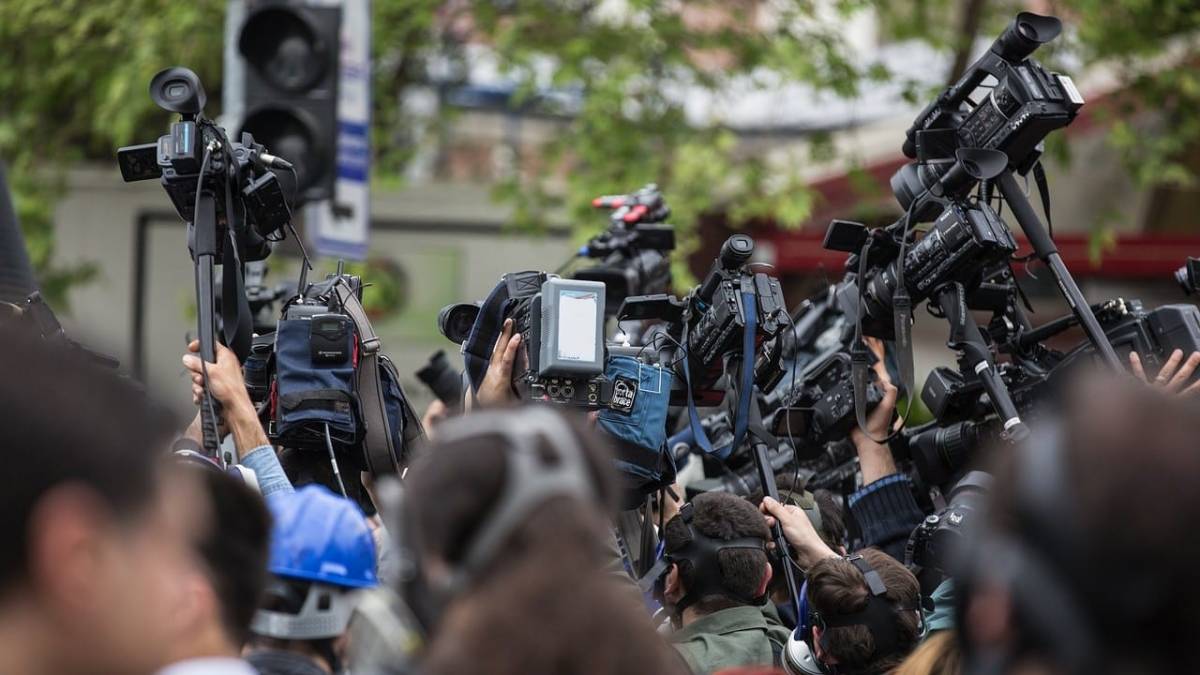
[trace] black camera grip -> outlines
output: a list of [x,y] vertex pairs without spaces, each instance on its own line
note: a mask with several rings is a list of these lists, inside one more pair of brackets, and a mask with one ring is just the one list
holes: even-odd
[[207,390],[207,383],[201,402],[201,417],[202,443],[207,455],[214,458],[219,457],[220,438],[219,427],[222,411],[221,403]]

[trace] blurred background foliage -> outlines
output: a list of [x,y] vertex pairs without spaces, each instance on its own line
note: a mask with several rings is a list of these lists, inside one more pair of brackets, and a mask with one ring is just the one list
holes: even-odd
[[[1190,183],[1197,173],[1188,155],[1200,139],[1199,3],[1194,0],[1048,0],[1036,3],[1001,0],[780,0],[771,5],[780,17],[762,30],[748,31],[741,24],[684,22],[674,1],[627,0],[628,11],[613,14],[609,4],[587,0],[373,0],[375,177],[384,182],[398,181],[420,142],[412,130],[420,127],[401,101],[407,86],[427,83],[431,62],[464,64],[467,32],[493,46],[500,70],[518,82],[521,101],[551,107],[534,95],[548,87],[574,89],[583,95],[533,172],[515,172],[495,186],[494,198],[514,207],[514,226],[537,227],[548,213],[560,213],[581,229],[597,226],[586,214],[591,197],[656,181],[663,186],[675,212],[683,253],[696,244],[689,235],[698,217],[720,208],[736,222],[764,215],[787,227],[807,219],[814,201],[797,172],[768,170],[759,156],[743,151],[718,113],[699,124],[690,123],[674,91],[685,85],[719,93],[733,81],[769,70],[847,98],[885,78],[904,78],[881,64],[855,64],[847,55],[839,33],[843,18],[856,11],[876,11],[891,36],[923,40],[952,56],[947,81],[967,66],[975,39],[996,34],[1018,9],[1031,8],[1058,14],[1073,27],[1068,49],[1079,62],[1109,61],[1126,88],[1107,113],[1110,135],[1139,184]],[[224,0],[8,0],[0,4],[0,158],[9,165],[18,211],[40,282],[51,302],[61,305],[69,285],[87,281],[97,272],[91,264],[64,266],[55,261],[52,219],[55,199],[64,187],[64,168],[81,159],[112,162],[116,146],[153,139],[167,126],[168,116],[155,108],[145,92],[150,77],[165,65],[184,64],[197,71],[208,89],[210,116],[219,113]],[[1162,111],[1162,133],[1150,138],[1134,133],[1127,121],[1128,113],[1149,108]],[[747,0],[692,0],[691,4],[709,4],[750,14],[758,3]],[[830,152],[817,136],[813,153]],[[914,102],[929,93],[911,90]]]

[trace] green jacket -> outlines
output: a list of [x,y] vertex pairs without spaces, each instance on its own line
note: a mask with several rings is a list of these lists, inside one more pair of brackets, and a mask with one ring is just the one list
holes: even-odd
[[742,606],[722,610],[702,617],[672,634],[671,641],[695,674],[704,675],[729,667],[756,665],[774,665],[789,636],[789,630],[770,619],[762,607]]

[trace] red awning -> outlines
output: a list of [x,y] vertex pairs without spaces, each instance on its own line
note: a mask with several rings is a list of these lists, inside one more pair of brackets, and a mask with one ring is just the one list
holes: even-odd
[[[1114,246],[1102,252],[1098,264],[1094,264],[1090,252],[1089,236],[1084,234],[1057,235],[1056,242],[1064,261],[1073,274],[1080,277],[1097,276],[1116,278],[1168,278],[1171,273],[1183,265],[1187,256],[1200,256],[1200,236],[1191,235],[1141,234],[1118,237]],[[753,233],[757,240],[770,243],[775,252],[775,264],[781,274],[801,274],[822,271],[839,276],[847,257],[846,253],[829,251],[822,248],[824,231],[803,230],[790,232],[764,228]],[[1022,237],[1018,236],[1022,254],[1029,252],[1028,242]]]

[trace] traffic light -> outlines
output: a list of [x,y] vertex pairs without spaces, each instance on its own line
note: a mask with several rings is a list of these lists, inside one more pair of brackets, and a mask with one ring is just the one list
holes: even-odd
[[249,132],[273,154],[291,162],[295,168],[295,178],[288,171],[276,171],[287,195],[295,195],[294,204],[332,198],[335,178],[340,29],[341,7],[316,6],[279,0],[247,0],[245,18],[237,34],[237,49],[244,66],[244,113],[238,133]]

